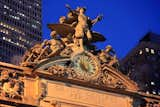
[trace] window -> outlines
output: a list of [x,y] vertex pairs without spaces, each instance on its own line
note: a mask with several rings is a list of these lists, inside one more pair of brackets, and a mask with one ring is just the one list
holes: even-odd
[[155,85],[155,82],[151,81],[151,85]]
[[154,54],[155,53],[154,49],[151,49],[151,54]]
[[144,53],[143,52],[141,49],[139,52],[140,55]]
[[145,51],[148,52],[149,52],[149,48],[145,48]]

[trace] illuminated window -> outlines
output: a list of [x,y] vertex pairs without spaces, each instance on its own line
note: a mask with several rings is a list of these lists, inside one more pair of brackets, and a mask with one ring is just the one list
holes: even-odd
[[5,5],[4,4],[4,8],[9,9],[9,7]]
[[40,6],[37,2],[36,5],[37,6],[39,7]]
[[143,52],[141,49],[139,52],[140,56]]
[[[17,32],[23,35],[25,35],[25,33],[18,29],[14,27],[9,25],[2,22],[0,22],[0,26],[1,24],[2,26],[12,30]],[[7,34],[8,33],[8,29],[7,31],[2,31],[4,30],[0,31]]]
[[146,94],[150,94],[149,91],[146,91]]
[[32,27],[36,29],[38,27],[36,25],[32,25]]
[[5,40],[5,37],[3,37],[3,40]]
[[17,16],[9,15],[11,17],[17,20],[19,20],[21,19]]
[[149,48],[145,48],[145,51],[148,52],[149,52]]
[[11,42],[11,39],[8,39],[9,42]]
[[151,54],[154,54],[155,53],[154,49],[151,49]]
[[3,12],[3,14],[6,14],[8,12]]
[[152,91],[153,94],[156,94],[156,91]]
[[20,35],[19,40],[22,40],[22,37]]
[[37,20],[36,23],[40,24],[39,20],[38,22]]
[[155,84],[152,80],[151,85],[155,85]]
[[9,33],[9,31],[5,29],[1,29],[0,32],[1,32],[8,35]]
[[26,17],[26,15],[20,12],[17,12],[17,14],[21,16]]

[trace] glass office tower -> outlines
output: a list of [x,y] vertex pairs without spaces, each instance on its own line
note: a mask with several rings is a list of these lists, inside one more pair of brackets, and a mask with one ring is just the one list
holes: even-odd
[[34,43],[39,42],[40,42],[42,38],[41,15],[41,0],[0,0],[0,44],[0,61],[11,63],[18,64],[22,56],[26,50],[27,49],[31,47]]

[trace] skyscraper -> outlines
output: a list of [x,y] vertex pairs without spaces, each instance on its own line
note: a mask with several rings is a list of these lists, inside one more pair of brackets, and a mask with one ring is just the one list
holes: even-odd
[[33,43],[41,41],[42,37],[41,19],[41,0],[0,0],[0,44],[0,61],[12,63],[17,64],[19,61],[19,57],[22,56],[27,48],[30,48]]
[[148,93],[156,94],[160,95],[160,58],[160,35],[155,34],[150,32],[151,33],[148,33],[141,39],[136,47],[130,51],[130,53],[121,61],[122,67],[123,65],[123,70],[126,75],[130,75],[128,76],[133,80],[137,82],[142,91],[144,91]]

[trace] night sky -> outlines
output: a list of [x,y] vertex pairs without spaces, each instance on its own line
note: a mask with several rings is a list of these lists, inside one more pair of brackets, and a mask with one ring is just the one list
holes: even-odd
[[106,45],[110,44],[115,50],[117,54],[117,55],[120,59],[124,57],[133,47],[135,47],[139,40],[141,38],[148,32],[152,32],[156,33],[160,35],[160,0],[42,0],[42,7],[43,37],[45,39],[49,39],[50,30],[47,28],[47,24],[50,23],[57,23],[59,19],[60,16],[64,16],[66,15],[68,11],[65,7],[65,4],[69,4],[74,10],[77,6],[87,7],[86,15],[93,19],[99,14],[103,14],[103,20],[99,22],[94,26],[92,30],[99,32],[104,35],[107,39],[107,41],[102,43],[97,43],[98,48],[104,49]]

